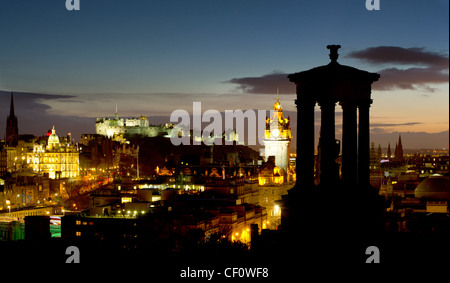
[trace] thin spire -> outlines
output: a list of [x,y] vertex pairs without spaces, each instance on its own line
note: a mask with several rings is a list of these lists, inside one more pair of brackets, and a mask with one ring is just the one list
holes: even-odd
[[15,116],[14,109],[14,105],[13,92],[11,92],[11,96],[10,109],[10,116],[13,117]]
[[401,134],[399,134],[399,139],[397,145],[396,156],[395,156],[397,160],[398,161],[403,162],[404,160],[403,146],[402,145]]
[[118,112],[117,103],[116,104],[115,118],[115,120],[119,120]]
[[6,124],[6,132],[5,139],[9,140],[8,144],[12,144],[15,143],[14,138],[16,136],[18,136],[18,121],[16,115],[15,117],[14,104],[13,91],[11,91],[11,95],[10,112],[9,116],[7,117]]
[[274,105],[273,110],[280,111],[282,110],[280,109],[282,109],[280,104],[279,101],[279,89],[277,86],[277,99]]

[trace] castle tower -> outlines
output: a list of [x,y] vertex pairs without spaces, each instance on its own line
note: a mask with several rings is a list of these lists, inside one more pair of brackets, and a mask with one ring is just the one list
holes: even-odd
[[291,137],[290,118],[284,118],[281,105],[279,101],[278,92],[277,90],[277,99],[273,107],[273,111],[271,111],[271,117],[266,119],[266,127],[264,143],[265,145],[265,159],[269,160],[270,155],[275,157],[275,166],[278,167],[286,172],[288,172]]
[[10,113],[8,117],[7,116],[6,127],[6,135],[5,137],[8,144],[12,144],[17,136],[18,136],[18,120],[16,116],[15,115],[14,108],[14,104],[13,93],[11,93]]

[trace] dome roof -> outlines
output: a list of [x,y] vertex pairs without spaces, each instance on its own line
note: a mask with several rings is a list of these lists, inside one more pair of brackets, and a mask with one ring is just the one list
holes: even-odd
[[48,144],[49,148],[53,147],[54,145],[59,144],[60,141],[58,135],[57,137],[56,132],[54,127],[53,125],[52,133],[49,137],[48,140]]
[[449,199],[449,177],[444,176],[436,174],[429,177],[420,183],[415,190],[415,197],[418,198],[441,199]]

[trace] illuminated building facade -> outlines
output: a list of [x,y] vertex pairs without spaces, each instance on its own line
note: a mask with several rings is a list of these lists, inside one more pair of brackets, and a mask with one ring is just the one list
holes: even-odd
[[40,174],[48,173],[50,179],[69,178],[74,178],[79,176],[79,155],[78,146],[69,140],[61,142],[59,137],[56,134],[54,126],[51,134],[48,138],[46,147],[42,144],[33,144],[33,151],[27,154],[27,160],[28,168],[35,172],[42,173]]

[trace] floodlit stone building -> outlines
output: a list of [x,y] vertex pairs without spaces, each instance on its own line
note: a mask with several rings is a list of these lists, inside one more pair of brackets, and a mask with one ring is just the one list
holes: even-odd
[[41,143],[33,145],[33,151],[28,153],[27,154],[27,160],[28,168],[34,172],[41,173],[41,174],[48,173],[50,179],[69,178],[79,177],[79,151],[77,145],[68,140],[61,141],[59,137],[56,134],[55,128],[53,127],[51,135],[49,135],[46,146]]

